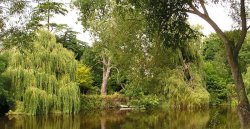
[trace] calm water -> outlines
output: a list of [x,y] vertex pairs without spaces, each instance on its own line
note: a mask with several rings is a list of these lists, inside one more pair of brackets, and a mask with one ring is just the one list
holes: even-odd
[[231,109],[222,108],[218,109],[205,110],[199,111],[179,111],[175,110],[167,111],[162,110],[150,111],[111,111],[95,112],[81,113],[78,115],[73,116],[65,115],[61,115],[39,116],[26,116],[4,117],[0,117],[0,129],[240,129],[240,123],[236,111]]

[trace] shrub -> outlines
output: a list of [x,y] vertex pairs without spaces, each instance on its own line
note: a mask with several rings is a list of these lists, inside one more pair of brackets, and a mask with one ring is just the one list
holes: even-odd
[[191,82],[187,82],[184,80],[184,76],[181,70],[182,69],[174,69],[173,71],[169,71],[171,72],[170,77],[167,77],[166,80],[166,85],[164,89],[164,90],[168,104],[170,107],[181,108],[200,108],[204,106],[208,106],[209,102],[209,98],[210,96],[209,94],[203,86],[203,84],[200,75],[194,72],[192,72],[192,75],[193,79]]
[[81,111],[98,110],[106,109],[119,108],[121,104],[127,104],[127,98],[120,94],[116,93],[112,95],[101,96],[99,95],[82,95],[81,98]]
[[80,87],[81,93],[87,94],[85,93],[95,92],[96,89],[92,86],[93,80],[93,78],[91,74],[91,69],[86,66],[82,64],[78,64],[76,78],[76,80]]
[[158,98],[156,95],[144,95],[138,98],[133,98],[129,101],[129,105],[134,106],[140,108],[142,108],[151,109],[159,106],[160,102],[159,96]]
[[14,103],[13,96],[11,96],[10,91],[10,78],[5,76],[2,74],[6,69],[7,68],[8,54],[6,53],[0,53],[0,114],[5,113],[9,110],[9,108],[13,107]]

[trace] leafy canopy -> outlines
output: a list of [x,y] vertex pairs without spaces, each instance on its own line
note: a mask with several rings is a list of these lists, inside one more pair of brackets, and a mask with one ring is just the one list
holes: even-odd
[[64,48],[63,48],[61,44],[57,44],[54,35],[46,31],[39,31],[36,33],[36,37],[33,42],[34,46],[32,49],[28,49],[21,51],[14,48],[10,50],[10,59],[9,66],[5,74],[11,78],[14,93],[17,106],[16,112],[22,112],[31,114],[35,114],[42,113],[47,114],[52,112],[75,113],[79,112],[80,106],[80,95],[79,88],[76,82],[77,62],[74,58],[73,53]]

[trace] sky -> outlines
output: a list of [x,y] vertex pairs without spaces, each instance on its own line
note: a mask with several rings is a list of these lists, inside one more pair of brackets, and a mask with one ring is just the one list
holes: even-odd
[[58,15],[53,18],[52,21],[53,23],[53,21],[60,24],[66,24],[70,27],[75,31],[79,33],[77,36],[78,39],[88,43],[90,43],[94,40],[92,40],[89,32],[83,32],[83,27],[79,21],[77,20],[78,18],[78,13],[80,13],[76,10],[69,9],[69,11],[67,15],[66,16]]
[[[93,41],[91,37],[89,32],[83,32],[83,28],[80,22],[77,21],[78,16],[78,12],[75,8],[74,10],[70,10],[68,14],[65,16],[56,16],[53,20],[57,22],[58,23],[64,24],[68,24],[69,27],[73,28],[74,31],[79,32],[79,34],[77,36],[78,39],[86,42],[90,45]],[[206,7],[210,16],[218,25],[223,31],[230,30],[231,30],[233,22],[232,20],[228,15],[228,11],[227,13],[226,9],[219,5]],[[213,28],[206,22],[204,20],[197,16],[192,14],[189,14],[189,18],[188,20],[191,25],[196,25],[198,24],[204,27],[202,31],[204,35],[208,35],[213,32],[214,32]],[[61,0],[64,2],[69,3],[70,0]]]
[[[232,29],[233,21],[229,15],[227,14],[229,14],[225,8],[220,5],[212,6],[207,7],[207,12],[208,10],[209,15],[217,24],[223,31],[231,30]],[[204,27],[203,32],[205,35],[209,35],[210,33],[215,32],[211,26],[205,21],[199,17],[193,14],[189,14],[189,19],[187,20],[191,23],[190,24],[194,25],[198,24],[203,26]]]

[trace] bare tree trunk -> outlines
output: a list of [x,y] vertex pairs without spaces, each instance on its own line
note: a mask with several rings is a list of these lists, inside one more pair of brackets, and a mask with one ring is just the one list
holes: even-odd
[[107,86],[110,74],[110,70],[111,68],[110,64],[110,60],[106,60],[104,56],[103,59],[103,76],[101,88],[101,95],[107,95]]

